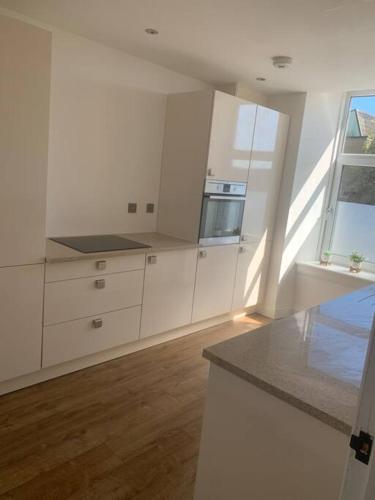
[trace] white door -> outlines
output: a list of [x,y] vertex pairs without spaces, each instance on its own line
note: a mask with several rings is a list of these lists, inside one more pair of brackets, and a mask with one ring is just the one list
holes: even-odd
[[236,311],[256,306],[262,299],[267,271],[267,265],[268,255],[266,255],[266,250],[267,241],[263,239],[256,242],[239,245],[236,275],[233,297],[232,310]]
[[248,177],[256,111],[257,105],[225,93],[215,91],[214,101],[207,167],[207,176],[214,179],[246,182]]
[[262,106],[258,106],[256,118],[246,198],[242,229],[242,235],[247,239],[270,238],[277,205],[280,184],[283,168],[289,121],[288,116],[271,109]]
[[238,245],[223,245],[221,246],[216,246],[201,248],[198,254],[198,259],[196,281],[193,308],[193,323],[230,312],[231,308],[236,268],[238,252]]
[[44,265],[30,265],[4,268],[0,268],[0,381],[2,381],[39,370],[41,366],[43,294],[44,270]]
[[0,87],[1,91],[0,108],[0,231],[1,238],[0,253],[0,266],[5,266],[40,263],[44,261],[45,249],[45,226],[49,107],[50,61],[50,45],[51,33],[11,18],[0,16]]
[[141,326],[141,337],[146,337],[177,328],[191,323],[192,306],[195,280],[197,253],[197,249],[191,249],[160,252],[147,255],[146,264]]
[[[374,457],[375,449],[373,449],[367,465],[356,458],[356,451],[350,450],[344,478],[342,491],[341,500],[373,500],[375,497],[375,461]],[[353,430],[354,435],[359,436],[360,430],[374,438],[375,434],[375,315],[369,345],[362,383],[361,393],[356,423]],[[366,460],[366,442],[361,446],[365,451],[364,455],[360,453]],[[371,297],[373,301],[375,295],[375,286]]]

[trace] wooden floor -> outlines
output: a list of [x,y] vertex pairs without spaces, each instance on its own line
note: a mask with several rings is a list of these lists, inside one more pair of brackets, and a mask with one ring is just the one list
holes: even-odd
[[227,323],[90,368],[71,374],[0,397],[0,499],[52,500],[89,499],[188,500],[193,499],[193,488],[198,452],[208,370],[208,362],[201,357],[202,348],[258,327],[266,320],[259,316],[252,316],[233,323]]

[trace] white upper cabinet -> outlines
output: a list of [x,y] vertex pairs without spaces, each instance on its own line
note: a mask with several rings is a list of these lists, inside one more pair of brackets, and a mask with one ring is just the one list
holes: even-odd
[[46,176],[47,170],[49,109],[51,33],[44,30],[8,17],[0,16],[0,137],[0,232],[1,236],[0,255],[0,267],[43,262],[45,253]]
[[250,162],[256,112],[257,105],[228,94],[216,91],[214,95],[210,140],[209,147],[207,167],[207,177],[215,179],[233,181],[247,181]]
[[193,322],[201,321],[230,312],[231,308],[235,276],[238,251],[238,245],[223,245],[221,246],[216,246],[201,248],[199,252],[197,270],[193,309]]
[[181,250],[164,251],[148,255],[146,261],[146,265],[141,325],[141,337],[146,337],[186,325],[191,322],[192,307],[197,259],[197,248]]
[[262,106],[258,106],[248,181],[247,193],[243,220],[242,235],[246,241],[257,241],[263,238],[270,239],[278,200],[279,188],[282,174],[289,121],[289,117],[274,110]]
[[42,325],[44,265],[33,265],[31,266],[20,266],[0,268],[0,302],[1,306],[0,323],[0,382],[39,370],[41,365]]

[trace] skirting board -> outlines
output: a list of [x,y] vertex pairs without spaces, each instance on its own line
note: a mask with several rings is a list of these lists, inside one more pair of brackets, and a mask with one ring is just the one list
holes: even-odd
[[42,369],[38,371],[0,383],[0,395],[8,393],[61,376],[120,357],[150,347],[202,330],[233,320],[233,314],[228,313],[224,315],[219,316],[200,322],[192,324],[173,330],[117,347],[91,355],[54,366]]

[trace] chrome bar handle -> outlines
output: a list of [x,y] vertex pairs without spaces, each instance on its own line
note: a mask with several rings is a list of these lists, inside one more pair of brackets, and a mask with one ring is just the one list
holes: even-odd
[[96,328],[101,328],[103,326],[103,322],[102,318],[92,319],[92,324],[93,328],[98,329]]

